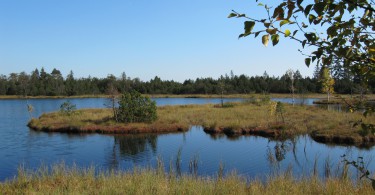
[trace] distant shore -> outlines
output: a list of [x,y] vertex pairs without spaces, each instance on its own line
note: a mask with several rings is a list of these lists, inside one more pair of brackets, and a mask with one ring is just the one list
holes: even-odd
[[[220,97],[227,98],[261,98],[267,96],[274,98],[292,98],[292,94],[277,94],[274,93],[270,94],[224,94],[223,96],[219,94],[143,94],[146,96],[153,98],[222,98]],[[96,95],[88,95],[66,96],[30,96],[8,95],[0,95],[0,100],[3,99],[54,99],[77,98],[109,98],[109,95],[101,94]],[[328,97],[324,94],[312,93],[306,94],[294,94],[294,98],[312,98],[325,99]],[[349,98],[358,97],[358,94],[353,95],[347,94],[335,94],[332,99]],[[365,96],[369,99],[375,100],[375,94],[368,94]]]

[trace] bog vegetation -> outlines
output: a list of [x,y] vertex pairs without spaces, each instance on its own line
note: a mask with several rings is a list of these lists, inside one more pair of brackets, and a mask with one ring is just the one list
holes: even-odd
[[375,142],[374,132],[363,130],[361,125],[354,126],[355,121],[362,120],[363,123],[375,123],[375,116],[369,116],[364,119],[361,113],[354,113],[330,111],[310,106],[296,106],[279,103],[271,102],[267,99],[261,100],[253,100],[241,103],[232,103],[228,106],[214,105],[210,104],[206,105],[195,105],[167,106],[157,107],[158,118],[154,122],[147,121],[143,122],[123,123],[117,123],[113,117],[113,109],[87,109],[76,111],[80,113],[73,117],[57,112],[44,114],[37,119],[33,119],[29,122],[29,126],[37,130],[49,131],[78,132],[117,133],[135,133],[187,131],[190,125],[201,125],[208,133],[225,133],[229,135],[256,134],[274,137],[285,138],[303,134],[309,134],[321,140],[318,141],[329,142],[334,141],[352,144],[362,144],[368,142]]
[[19,169],[18,176],[14,179],[0,184],[0,193],[3,194],[271,194],[346,194],[373,194],[374,191],[370,181],[364,179],[354,182],[350,179],[350,175],[344,171],[335,177],[329,177],[325,179],[321,179],[314,175],[299,178],[295,178],[289,173],[280,174],[275,176],[269,176],[266,181],[256,180],[249,180],[233,172],[223,177],[219,169],[217,176],[211,177],[204,177],[192,175],[178,175],[172,169],[168,172],[164,170],[163,165],[158,166],[157,169],[135,169],[129,172],[108,172],[95,170],[95,168],[84,169],[75,167],[68,168],[63,164],[54,166],[50,169],[43,167],[35,171],[30,171],[23,169]]

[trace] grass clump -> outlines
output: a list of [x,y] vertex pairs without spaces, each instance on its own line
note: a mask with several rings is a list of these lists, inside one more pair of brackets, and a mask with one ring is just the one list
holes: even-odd
[[82,169],[75,167],[69,168],[62,164],[47,168],[43,167],[36,171],[28,171],[24,169],[20,169],[17,178],[0,183],[0,194],[108,194],[373,194],[374,192],[370,182],[362,180],[353,183],[350,179],[330,178],[323,180],[313,176],[302,178],[295,178],[289,174],[283,174],[275,176],[270,176],[266,181],[254,180],[250,181],[234,173],[221,177],[206,177],[183,174],[179,176],[173,174],[167,173],[162,169],[140,169],[136,168],[132,171],[125,172],[105,171],[98,171],[94,168]]

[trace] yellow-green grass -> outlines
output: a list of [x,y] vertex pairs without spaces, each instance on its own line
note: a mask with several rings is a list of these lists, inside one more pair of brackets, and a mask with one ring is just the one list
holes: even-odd
[[296,135],[307,134],[311,134],[316,141],[355,144],[360,144],[370,142],[375,142],[375,136],[370,133],[364,134],[359,125],[353,128],[353,122],[361,120],[366,123],[375,123],[375,116],[369,116],[365,118],[359,113],[351,113],[331,111],[311,106],[295,106],[284,104],[285,110],[283,114],[285,121],[282,121],[281,116],[270,115],[270,109],[271,107],[269,103],[232,103],[234,107],[221,108],[211,104],[200,105],[165,106],[157,108],[158,119],[152,123],[116,123],[113,119],[111,109],[86,109],[76,111],[73,115],[69,116],[57,112],[44,114],[37,119],[32,119],[28,126],[36,130],[84,133],[86,132],[109,133],[154,133],[184,131],[188,130],[191,125],[202,125],[207,133],[224,133],[232,135],[250,134],[254,134],[279,138],[288,138]]
[[27,171],[20,169],[17,178],[0,183],[0,194],[237,194],[260,194],[264,195],[285,194],[362,194],[375,194],[370,181],[365,179],[354,181],[341,177],[333,177],[322,180],[315,176],[297,178],[293,177],[289,174],[283,174],[276,176],[271,176],[264,182],[255,179],[250,181],[245,178],[233,173],[223,177],[208,177],[188,175],[177,176],[177,174],[165,172],[162,168],[152,169],[137,169],[127,172],[111,172],[97,171],[93,168],[85,169],[80,169],[75,167],[69,168],[63,165],[56,165],[52,169],[42,168],[36,171]]
[[171,118],[171,116],[162,111],[159,112],[159,119],[152,123],[118,123],[113,118],[113,114],[111,109],[83,109],[75,111],[70,115],[63,114],[59,112],[47,113],[43,114],[37,119],[33,118],[29,123],[28,126],[36,130],[55,132],[90,133],[94,132],[98,133],[109,134],[134,133],[157,133],[168,132],[185,131],[189,129],[188,123],[178,123],[178,117]]

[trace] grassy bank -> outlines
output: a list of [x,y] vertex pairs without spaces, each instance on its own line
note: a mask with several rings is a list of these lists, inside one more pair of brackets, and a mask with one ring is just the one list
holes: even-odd
[[23,170],[19,171],[18,176],[14,179],[0,184],[0,194],[265,194],[346,194],[374,194],[374,191],[369,181],[364,179],[354,182],[347,178],[338,177],[334,177],[323,180],[313,176],[302,178],[294,178],[288,174],[269,177],[267,181],[263,182],[256,180],[249,181],[245,178],[241,177],[236,174],[230,174],[227,176],[215,178],[187,175],[177,176],[173,173],[167,173],[162,169],[147,169],[143,170],[135,169],[131,172],[101,172],[97,173],[94,168],[88,169],[68,168],[63,165],[58,165],[50,169],[44,168],[31,172]]
[[71,116],[64,115],[58,112],[44,114],[37,119],[33,119],[29,122],[29,126],[35,130],[46,131],[81,133],[88,133],[92,132],[103,133],[132,133],[169,132],[184,131],[188,130],[190,125],[202,125],[207,133],[224,133],[230,135],[252,134],[278,138],[286,138],[302,134],[309,134],[315,136],[316,141],[354,144],[371,143],[375,143],[375,136],[370,133],[364,133],[359,126],[353,127],[353,121],[358,121],[362,119],[367,123],[375,123],[375,116],[370,116],[364,119],[360,113],[350,113],[330,111],[311,106],[295,106],[284,104],[285,109],[283,112],[284,121],[279,117],[270,114],[270,103],[232,103],[228,108],[221,108],[212,104],[202,105],[166,106],[157,108],[158,118],[154,123],[135,123],[129,124],[117,123],[111,118],[112,114],[111,109],[86,109],[77,111]]

